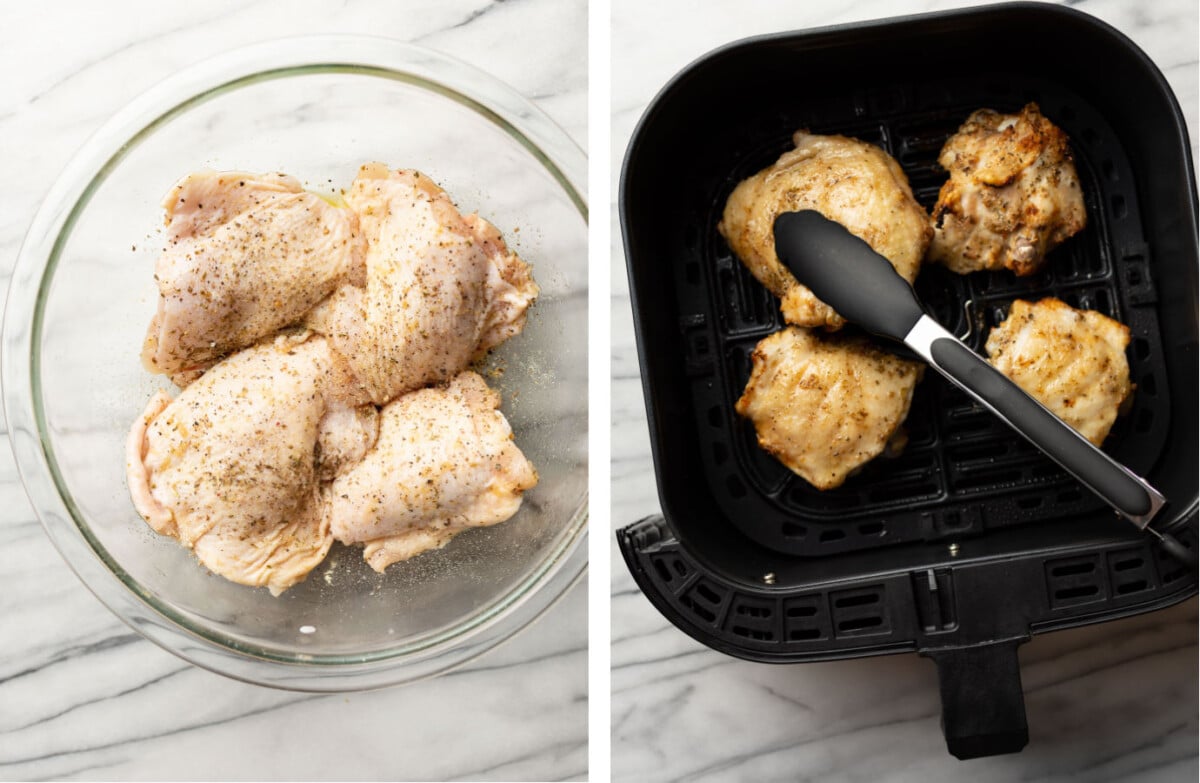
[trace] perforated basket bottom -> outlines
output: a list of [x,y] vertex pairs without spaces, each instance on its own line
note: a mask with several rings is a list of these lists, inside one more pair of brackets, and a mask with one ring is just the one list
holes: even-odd
[[752,426],[732,409],[750,374],[749,356],[757,341],[783,327],[777,300],[748,273],[715,230],[727,196],[740,180],[767,166],[790,147],[795,129],[850,135],[881,146],[900,161],[921,204],[930,209],[946,176],[935,161],[944,142],[973,110],[984,107],[1013,112],[1030,100],[1070,135],[1089,217],[1088,228],[1052,253],[1042,273],[1024,279],[1003,271],[957,276],[939,267],[925,267],[917,280],[917,292],[941,323],[981,353],[989,330],[1005,318],[1012,300],[1055,296],[1076,307],[1099,311],[1129,325],[1133,339],[1128,353],[1135,392],[1132,409],[1116,423],[1104,449],[1136,472],[1146,473],[1160,454],[1167,435],[1170,406],[1155,305],[1156,296],[1129,163],[1112,130],[1088,104],[1055,84],[1008,78],[965,83],[952,81],[860,93],[845,111],[779,113],[748,123],[732,152],[730,171],[707,192],[715,193],[697,231],[696,252],[682,261],[676,289],[687,350],[686,363],[707,479],[727,516],[757,542],[789,554],[816,556],[904,542],[976,534],[989,529],[1096,512],[1102,503],[1047,458],[935,373],[928,373],[918,387],[907,423],[908,445],[897,459],[875,459],[838,489],[819,492],[758,447]]

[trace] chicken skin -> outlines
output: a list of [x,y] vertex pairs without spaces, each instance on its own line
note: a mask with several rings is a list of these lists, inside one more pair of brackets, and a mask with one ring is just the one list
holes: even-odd
[[430,549],[439,548],[466,528],[495,524],[511,517],[521,505],[523,492],[537,484],[537,473],[513,441],[511,428],[498,407],[501,398],[476,373],[468,371],[458,375],[445,387],[427,388],[404,395],[382,409],[377,442],[364,459],[332,482],[326,493],[333,536],[346,544],[364,544],[364,558],[376,571]]
[[206,171],[189,175],[180,180],[166,196],[167,247],[156,263],[155,275],[160,294],[158,309],[148,329],[142,353],[145,368],[186,385],[200,370],[226,355],[300,320],[313,306],[331,294],[344,279],[362,281],[364,252],[355,215],[303,190],[298,181],[285,175]]
[[[303,333],[284,335],[237,353],[214,366],[173,400],[162,391],[153,398],[128,435],[126,455],[128,484],[137,510],[156,532],[179,539],[210,570],[241,585],[264,586],[276,595],[302,580],[324,558],[333,540],[318,478],[321,472],[336,473],[339,466],[317,459],[316,452],[335,456],[337,462],[357,462],[375,442],[374,410],[344,364],[323,339]],[[338,423],[352,422],[352,431],[347,438]]]
[[1030,103],[1017,114],[1007,115],[985,109],[974,112],[944,146],[938,160],[951,177],[943,186],[933,212],[936,230],[928,258],[960,274],[981,270],[1009,269],[1020,276],[1034,274],[1043,264],[1046,254],[1086,226],[1085,206],[1067,135],[1042,115],[1036,104]]
[[518,512],[524,491],[537,483],[536,471],[516,446],[495,392],[465,366],[522,330],[538,289],[529,268],[506,244],[497,229],[477,215],[461,215],[444,191],[423,174],[367,164],[346,195],[347,208],[334,207],[284,175],[204,172],[181,179],[166,200],[170,243],[156,265],[160,299],[144,345],[143,364],[184,387],[176,399],[160,391],[131,428],[126,443],[126,477],[135,508],[151,528],[186,545],[209,570],[238,584],[266,587],[276,596],[304,579],[325,557],[335,539],[364,547],[364,560],[376,570],[445,544],[465,528],[500,523]]
[[718,230],[749,271],[780,300],[784,319],[790,324],[836,330],[846,321],[794,278],[775,253],[773,226],[776,217],[784,212],[812,209],[841,224],[889,260],[906,281],[914,282],[933,232],[927,215],[913,197],[907,178],[897,163],[882,148],[843,136],[822,136],[800,131],[794,135],[795,149],[784,154],[776,163],[739,183],[727,201]]
[[336,350],[344,355],[377,404],[382,405],[407,391],[451,379],[476,358],[523,329],[527,309],[539,293],[528,266],[509,250],[497,230],[477,215],[462,216],[442,189],[417,171],[390,171],[380,163],[363,166],[346,197],[368,243],[365,285],[346,284],[307,317],[307,326],[327,336]]
[[989,334],[986,345],[990,363],[1096,446],[1103,442],[1132,391],[1128,361],[1125,352],[1130,340],[1129,328],[1098,312],[1077,310],[1057,299],[1047,298],[1035,303],[1014,300],[1008,317]]
[[837,336],[823,337],[808,329],[790,327],[760,340],[752,355],[752,373],[742,396],[736,403],[736,411],[754,424],[760,446],[778,458],[784,465],[818,489],[825,490],[840,486],[853,471],[884,451],[908,413],[917,381],[921,377],[923,365],[883,352],[864,340]]

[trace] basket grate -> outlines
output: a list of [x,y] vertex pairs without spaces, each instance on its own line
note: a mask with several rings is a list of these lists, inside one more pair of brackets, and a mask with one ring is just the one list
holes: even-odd
[[989,529],[1093,512],[1102,504],[1044,456],[945,380],[930,371],[919,385],[906,424],[908,444],[899,458],[874,460],[837,490],[817,491],[757,446],[753,426],[732,411],[750,374],[750,353],[759,339],[782,328],[777,301],[736,259],[715,229],[726,198],[738,181],[769,164],[791,146],[790,133],[801,126],[820,133],[841,133],[878,144],[899,160],[923,206],[930,209],[946,176],[935,161],[943,143],[972,110],[985,106],[1012,112],[1031,99],[1071,137],[1090,222],[1085,230],[1052,253],[1044,270],[1026,279],[1001,271],[958,276],[938,267],[924,267],[915,287],[936,318],[980,354],[990,329],[1005,318],[1012,300],[1055,296],[1076,307],[1097,310],[1130,326],[1133,339],[1128,353],[1135,394],[1132,409],[1117,422],[1104,448],[1136,472],[1145,472],[1167,438],[1169,402],[1155,307],[1156,296],[1130,168],[1113,132],[1090,106],[1052,84],[996,80],[970,84],[949,81],[918,90],[908,87],[864,91],[843,116],[777,115],[747,125],[746,137],[733,153],[729,173],[698,212],[707,221],[693,239],[696,252],[682,261],[677,290],[687,353],[686,362],[707,478],[728,515],[758,542],[790,554],[817,556],[905,542],[977,534]]

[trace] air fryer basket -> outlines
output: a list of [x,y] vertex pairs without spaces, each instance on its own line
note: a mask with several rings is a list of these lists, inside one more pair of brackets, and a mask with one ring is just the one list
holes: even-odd
[[[732,411],[749,374],[749,354],[758,340],[782,327],[776,300],[748,274],[715,230],[725,199],[739,180],[776,160],[797,128],[850,135],[878,144],[897,158],[926,208],[945,178],[935,159],[946,137],[977,107],[1013,110],[1032,100],[1071,137],[1088,210],[1089,227],[1052,254],[1044,272],[1021,280],[1006,272],[959,276],[928,266],[918,278],[917,291],[942,323],[980,351],[988,330],[1005,317],[1012,299],[1051,296],[1113,316],[1130,327],[1134,405],[1107,439],[1104,449],[1162,490],[1171,503],[1155,524],[1197,547],[1197,286],[1196,197],[1185,127],[1169,88],[1142,52],[1116,31],[1076,11],[1037,4],[1009,5],[753,39],[716,51],[690,66],[660,93],[644,117],[628,149],[621,189],[621,213],[652,442],[664,515],[619,531],[621,549],[642,590],[668,618],[706,645],[753,661],[796,662],[916,650],[937,662],[941,679],[945,730],[950,751],[962,758],[1019,750],[1028,740],[1015,649],[1033,633],[1121,617],[1169,605],[1196,593],[1196,579],[1033,448],[933,372],[925,374],[907,422],[909,442],[901,458],[876,460],[838,489],[819,493],[756,446],[753,428]],[[1005,48],[1003,61],[973,54]]]

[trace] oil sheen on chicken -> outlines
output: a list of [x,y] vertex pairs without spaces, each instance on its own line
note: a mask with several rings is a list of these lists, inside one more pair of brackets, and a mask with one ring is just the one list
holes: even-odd
[[155,275],[160,294],[157,312],[149,326],[143,349],[143,363],[151,372],[167,374],[183,385],[210,363],[300,320],[315,305],[332,293],[344,279],[362,281],[363,249],[355,215],[303,190],[296,179],[284,175],[205,171],[188,175],[179,181],[165,197],[167,245],[156,264]]
[[268,587],[275,595],[302,580],[325,556],[333,540],[318,481],[321,472],[333,475],[347,465],[359,462],[374,443],[377,430],[375,411],[343,362],[322,338],[301,333],[285,335],[239,352],[214,366],[172,401],[163,391],[153,398],[128,435],[126,456],[128,484],[137,510],[156,532],[177,538],[211,571],[240,584]]
[[775,254],[773,225],[777,216],[785,212],[812,209],[843,225],[891,262],[901,276],[911,283],[915,279],[933,231],[927,215],[913,197],[907,178],[895,160],[879,147],[844,136],[820,136],[801,131],[794,135],[795,149],[784,154],[776,163],[739,183],[727,201],[718,228],[735,254],[759,281],[780,299],[784,319],[793,325],[838,329],[845,323],[843,318],[797,281]]
[[461,216],[445,192],[428,177],[416,171],[390,171],[380,163],[363,166],[345,199],[358,217],[368,243],[365,285],[346,284],[306,318],[308,326],[328,337],[336,349],[344,355],[380,406],[406,391],[451,379],[471,362],[522,329],[528,308],[539,292],[527,265],[508,249],[496,228],[476,215]]
[[1015,300],[1007,318],[989,333],[986,345],[990,363],[1095,445],[1103,442],[1132,392],[1128,362],[1125,351],[1130,341],[1129,328],[1098,312],[1078,310],[1057,299],[1047,298],[1035,303]]
[[985,109],[974,112],[944,146],[938,160],[951,176],[943,186],[933,212],[937,232],[929,250],[929,258],[960,274],[981,270],[1010,269],[1018,275],[1033,275],[1042,265],[1047,253],[1086,226],[1086,211],[1067,136],[1031,103],[1012,116]]
[[498,407],[501,399],[475,372],[460,373],[445,387],[428,388],[406,394],[382,409],[377,444],[362,461],[333,481],[326,492],[333,535],[346,544],[365,544],[364,557],[371,567],[381,572],[390,564],[444,545],[456,534],[468,528],[494,524],[509,519],[521,505],[523,492],[537,484],[537,473],[513,441],[511,428]]
[[789,327],[760,341],[752,354],[752,372],[742,397],[736,403],[736,411],[754,423],[759,445],[816,488],[824,490],[839,486],[858,468],[884,451],[909,412],[914,389],[924,367],[881,351],[863,339],[819,335],[808,329]]

